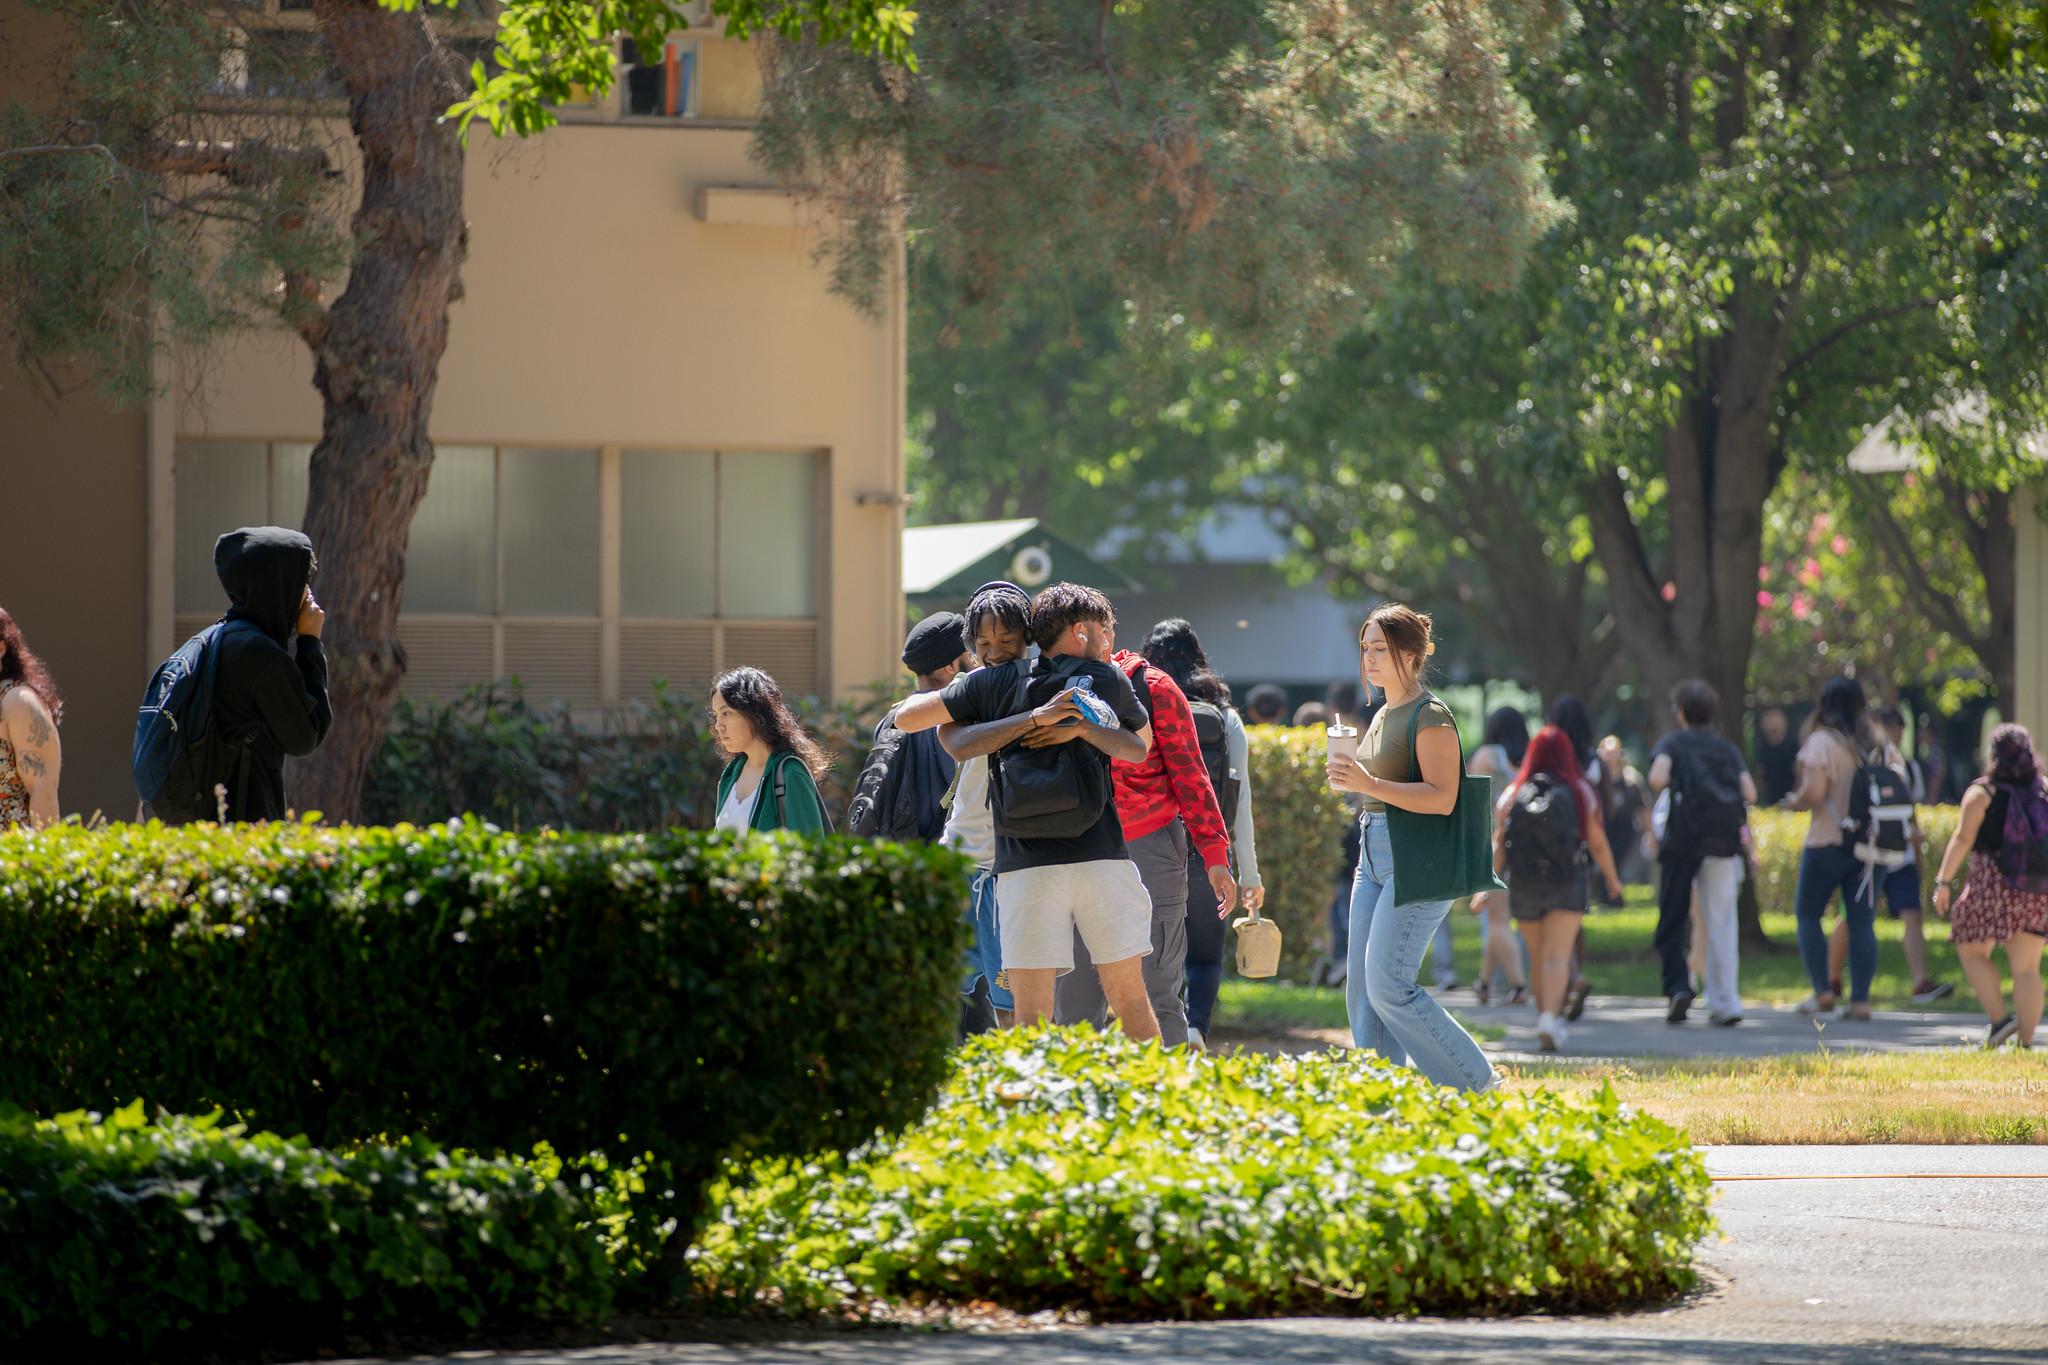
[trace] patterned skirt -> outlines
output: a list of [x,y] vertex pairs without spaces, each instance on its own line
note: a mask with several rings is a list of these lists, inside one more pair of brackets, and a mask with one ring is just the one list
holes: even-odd
[[2021,892],[2008,886],[1999,872],[1994,854],[1971,852],[1965,886],[1952,907],[1952,941],[1959,943],[2002,942],[2018,931],[2048,937],[2048,893]]

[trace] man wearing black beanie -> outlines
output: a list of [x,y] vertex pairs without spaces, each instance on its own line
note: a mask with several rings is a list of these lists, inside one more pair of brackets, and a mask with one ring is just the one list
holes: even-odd
[[[894,709],[876,728],[873,749],[857,783],[847,820],[848,832],[890,839],[937,841],[946,824],[945,795],[953,783],[956,765],[933,732],[906,735],[896,728]],[[904,665],[916,676],[919,692],[945,687],[970,661],[967,656],[964,618],[957,613],[943,612],[925,618],[912,628],[901,655]]]

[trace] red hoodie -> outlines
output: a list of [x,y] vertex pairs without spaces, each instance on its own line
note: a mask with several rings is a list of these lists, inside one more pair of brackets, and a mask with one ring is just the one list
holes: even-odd
[[[1177,815],[1186,823],[1193,845],[1209,868],[1229,866],[1229,841],[1221,811],[1198,742],[1191,713],[1181,688],[1168,676],[1130,651],[1117,651],[1112,661],[1124,672],[1151,713],[1152,747],[1141,763],[1114,762],[1113,773],[1117,810],[1127,840],[1139,839],[1167,827]],[[1143,682],[1135,676],[1142,665]]]

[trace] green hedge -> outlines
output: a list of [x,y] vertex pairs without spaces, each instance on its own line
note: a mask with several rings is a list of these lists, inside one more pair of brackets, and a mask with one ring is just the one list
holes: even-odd
[[[1752,810],[1750,818],[1750,831],[1757,862],[1757,891],[1760,909],[1767,912],[1793,914],[1798,866],[1810,820],[1810,814],[1773,809]],[[1929,904],[1934,875],[1960,816],[1959,806],[1922,806],[1916,811],[1926,842],[1925,856],[1918,862],[1923,906]]]
[[1696,1244],[1710,1228],[1708,1174],[1682,1135],[1657,1119],[1623,1109],[1610,1090],[1593,1100],[1463,1095],[1350,1050],[1291,1058],[1246,1054],[1201,1058],[1078,1029],[991,1035],[968,1043],[938,1104],[919,1127],[844,1159],[763,1162],[731,1177],[720,1214],[690,1255],[700,1292],[716,1300],[831,1308],[920,1294],[1017,1306],[1081,1305],[1102,1314],[1193,1317],[1607,1306],[1689,1287]]
[[941,1079],[956,1020],[965,863],[947,851],[782,835],[736,842],[723,835],[510,835],[472,821],[420,829],[119,826],[0,836],[0,1098],[44,1114],[143,1100],[177,1113],[220,1107],[248,1123],[329,1144],[387,1134],[419,1134],[465,1149],[524,1152],[543,1140],[565,1153],[650,1151],[679,1174],[682,1196],[730,1149],[806,1152],[850,1145],[918,1117]]
[[333,1346],[337,1331],[450,1331],[497,1323],[598,1319],[611,1304],[612,1272],[572,1190],[519,1162],[452,1154],[415,1140],[337,1155],[297,1142],[180,1117],[146,1124],[140,1102],[107,1118],[76,1113],[37,1123],[17,1114],[0,1118],[0,1344],[71,1360],[88,1348],[124,1354],[198,1345],[209,1351]]
[[[533,702],[515,682],[475,689],[449,702],[398,701],[367,778],[364,815],[370,824],[429,823],[471,814],[510,829],[554,828],[612,832],[710,826],[715,815],[716,786],[725,761],[711,737],[704,695],[675,693],[658,683],[652,700],[620,708],[599,728],[580,723],[566,705]],[[839,821],[867,753],[875,723],[900,694],[873,688],[846,701],[827,703],[813,698],[791,699],[801,719],[835,758],[821,785],[829,814]]]
[[1327,784],[1326,740],[1318,728],[1262,726],[1247,730],[1259,863],[1268,898],[1262,913],[1278,922],[1283,934],[1282,978],[1306,982],[1316,959],[1327,947],[1329,907],[1343,862],[1340,844],[1356,812]]

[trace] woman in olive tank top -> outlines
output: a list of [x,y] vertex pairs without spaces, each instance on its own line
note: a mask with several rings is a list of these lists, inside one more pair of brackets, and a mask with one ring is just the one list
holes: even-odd
[[1361,682],[1384,693],[1385,702],[1360,741],[1356,758],[1339,755],[1328,764],[1332,788],[1362,797],[1361,853],[1350,905],[1350,934],[1345,989],[1347,1012],[1356,1047],[1373,1049],[1395,1064],[1411,1064],[1435,1082],[1475,1091],[1491,1088],[1497,1078],[1486,1056],[1461,1026],[1416,981],[1433,935],[1450,910],[1450,900],[1395,905],[1393,846],[1386,813],[1388,807],[1449,819],[1456,807],[1463,768],[1458,736],[1451,713],[1423,685],[1423,671],[1433,648],[1430,618],[1401,604],[1387,604],[1374,611],[1360,634]]

